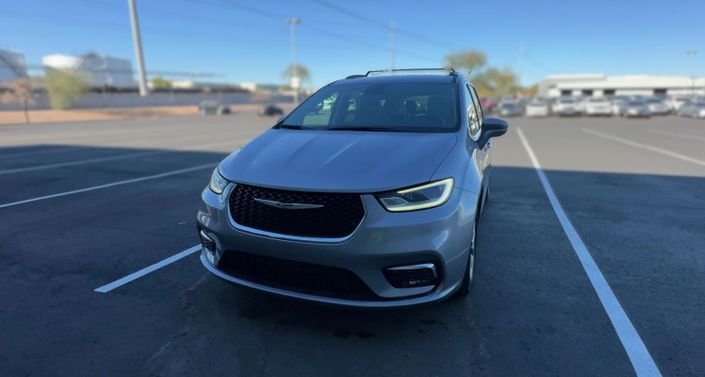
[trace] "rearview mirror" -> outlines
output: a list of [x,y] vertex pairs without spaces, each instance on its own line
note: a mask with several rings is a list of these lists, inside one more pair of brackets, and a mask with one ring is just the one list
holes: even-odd
[[482,126],[482,131],[478,141],[480,148],[484,148],[484,147],[490,138],[497,137],[503,135],[507,132],[508,128],[508,122],[504,120],[499,118],[488,117],[483,120]]

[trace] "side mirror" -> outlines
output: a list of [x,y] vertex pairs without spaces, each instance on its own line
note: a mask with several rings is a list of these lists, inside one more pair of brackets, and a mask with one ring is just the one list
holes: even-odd
[[480,148],[484,148],[484,147],[490,138],[497,137],[503,135],[507,132],[508,128],[508,122],[502,119],[498,118],[490,117],[484,119],[482,126],[482,131],[478,141]]

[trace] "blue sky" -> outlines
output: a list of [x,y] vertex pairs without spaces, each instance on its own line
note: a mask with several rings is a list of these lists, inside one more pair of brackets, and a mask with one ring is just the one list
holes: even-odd
[[[393,22],[408,35],[397,35],[397,67],[440,66],[447,52],[465,49],[479,49],[488,55],[490,64],[519,70],[524,84],[534,83],[551,73],[604,73],[612,75],[636,74],[705,76],[705,28],[703,24],[705,0],[682,0],[678,2],[619,0],[564,1],[552,0],[513,1],[411,1],[340,1],[328,1],[384,24]],[[292,16],[299,16],[303,22],[297,30],[298,61],[312,72],[311,86],[319,86],[344,76],[389,66],[389,34],[384,28],[340,13],[314,0],[240,0],[137,0],[148,70],[213,72],[224,75],[214,80],[230,81],[283,82],[281,73],[291,61],[289,31],[283,19]],[[30,64],[40,64],[42,55],[56,53],[80,54],[89,50],[114,56],[134,59],[126,0],[0,0],[0,20],[4,31],[0,36],[0,48],[23,52]],[[687,57],[686,50],[698,50],[698,54]]]

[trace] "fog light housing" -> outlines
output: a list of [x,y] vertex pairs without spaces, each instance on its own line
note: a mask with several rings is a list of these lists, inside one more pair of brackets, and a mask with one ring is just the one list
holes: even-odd
[[215,241],[211,238],[202,230],[200,230],[199,235],[203,249],[204,249],[207,258],[213,265],[217,265],[217,250]]
[[438,276],[435,265],[432,263],[426,263],[420,264],[384,268],[383,272],[388,282],[395,288],[411,288],[435,285],[438,283]]

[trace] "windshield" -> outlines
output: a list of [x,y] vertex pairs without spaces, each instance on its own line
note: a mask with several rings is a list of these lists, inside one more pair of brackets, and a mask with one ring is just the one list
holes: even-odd
[[559,102],[563,104],[570,104],[574,103],[574,100],[572,99],[561,99]]
[[605,103],[607,102],[606,99],[600,98],[594,98],[589,100],[590,103]]
[[297,127],[315,129],[330,129],[420,132],[450,132],[458,129],[459,124],[455,85],[450,83],[362,82],[328,86],[321,89],[310,97],[281,122],[280,127]]
[[644,101],[636,100],[635,101],[631,101],[629,102],[629,106],[644,106],[645,104],[645,102]]

